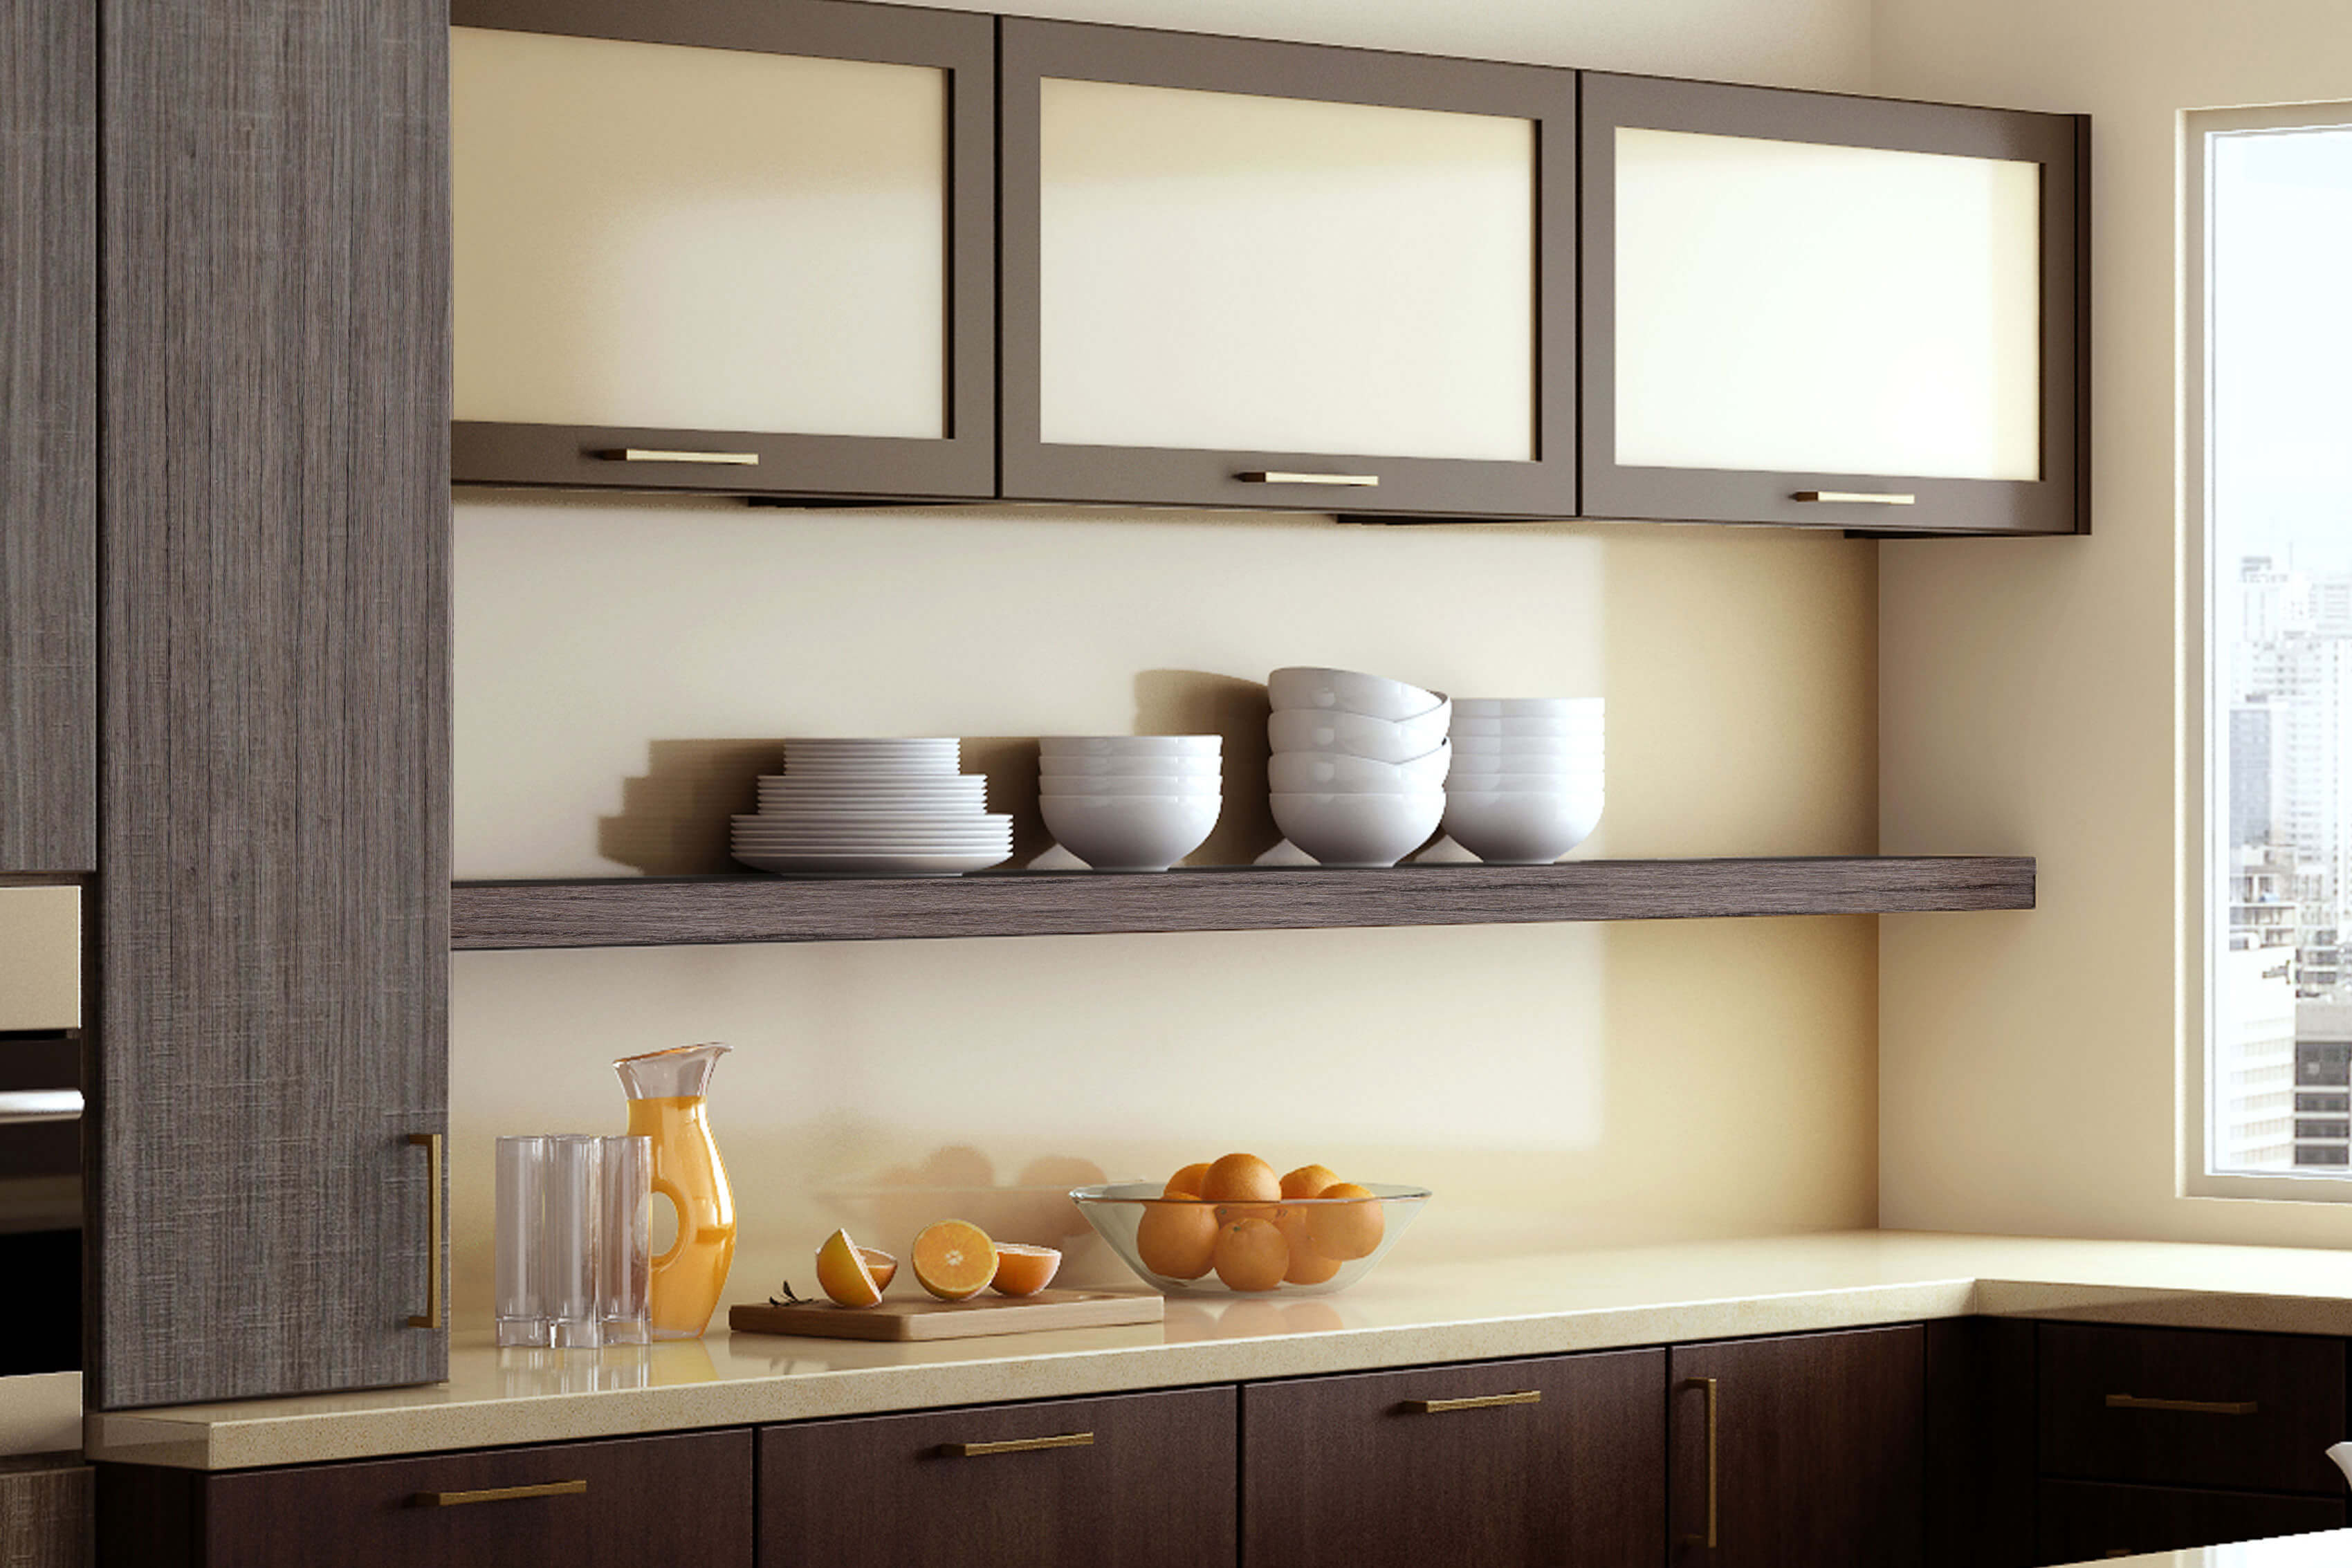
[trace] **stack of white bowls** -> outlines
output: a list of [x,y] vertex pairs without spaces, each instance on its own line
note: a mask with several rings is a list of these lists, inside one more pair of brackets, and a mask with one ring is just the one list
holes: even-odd
[[784,774],[760,778],[758,814],[733,818],[733,855],[739,862],[769,872],[821,875],[944,875],[984,869],[1011,858],[1012,817],[985,813],[986,777],[960,772],[960,741],[954,737],[807,739],[787,741]]
[[1604,802],[1604,709],[1602,698],[1462,699],[1455,702],[1454,768],[1448,783],[1444,828],[1454,842],[1492,864],[1548,864],[1584,841],[1600,821]]
[[1097,872],[1164,872],[1204,843],[1218,819],[1222,804],[1220,735],[1139,737],[1046,737],[1040,739],[1040,806],[1045,823],[1062,848]]
[[1453,709],[1444,695],[1377,675],[1334,669],[1296,667],[1276,670],[1267,678],[1271,701],[1269,778],[1273,817],[1291,845],[1328,867],[1391,867],[1430,838],[1443,816],[1451,754],[1447,736]]

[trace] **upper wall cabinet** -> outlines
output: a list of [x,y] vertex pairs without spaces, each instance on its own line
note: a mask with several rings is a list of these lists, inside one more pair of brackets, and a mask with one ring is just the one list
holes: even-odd
[[451,59],[456,340],[453,479],[466,483],[854,497],[982,497],[994,494],[992,18],[833,0],[453,0]]
[[1407,514],[1575,515],[1574,73],[1563,70],[1007,18],[1001,28],[1002,492],[1009,498]]
[[2087,122],[2074,118],[1588,73],[1582,85],[1583,501],[1593,517],[1835,525],[1875,531],[2066,533],[2085,530],[2080,217]]

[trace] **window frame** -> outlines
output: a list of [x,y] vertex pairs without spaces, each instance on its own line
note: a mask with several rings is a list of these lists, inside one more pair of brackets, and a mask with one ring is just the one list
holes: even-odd
[[2224,933],[2218,816],[2227,809],[2226,762],[2212,742],[2227,734],[2227,722],[2214,723],[2213,628],[2216,588],[2228,578],[2216,568],[2208,443],[2210,423],[2210,236],[2208,227],[2214,136],[2352,129],[2352,102],[2311,103],[2186,111],[2179,116],[2178,265],[2180,317],[2177,350],[2177,548],[2180,581],[2178,732],[2181,738],[2179,774],[2181,846],[2176,879],[2181,952],[2178,966],[2180,1126],[2178,1190],[2182,1197],[2352,1204],[2352,1168],[2326,1175],[2285,1171],[2256,1175],[2211,1171],[2215,1018],[2214,956]]

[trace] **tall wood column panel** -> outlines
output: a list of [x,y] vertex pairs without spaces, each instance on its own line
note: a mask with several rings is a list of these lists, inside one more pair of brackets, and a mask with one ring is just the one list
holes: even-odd
[[0,0],[0,872],[88,872],[95,866],[96,218],[96,0]]
[[446,1264],[427,1252],[428,1219],[443,1200],[411,1135],[445,1130],[448,849],[448,234],[446,0],[103,0],[100,932],[89,1399],[100,1408],[427,1381],[446,1372],[446,1331],[419,1325]]

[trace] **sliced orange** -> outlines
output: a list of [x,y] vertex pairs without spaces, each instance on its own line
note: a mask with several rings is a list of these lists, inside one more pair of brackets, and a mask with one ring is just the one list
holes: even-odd
[[1202,1180],[1197,1196],[1214,1203],[1271,1202],[1282,1197],[1279,1181],[1273,1166],[1259,1156],[1244,1153],[1230,1154],[1211,1164]]
[[1318,1196],[1325,1188],[1339,1182],[1337,1174],[1320,1164],[1310,1164],[1282,1176],[1279,1185],[1280,1196],[1286,1198],[1311,1198]]
[[1212,1268],[1219,1225],[1213,1207],[1192,1199],[1148,1202],[1137,1233],[1137,1252],[1146,1270],[1169,1279],[1193,1280],[1207,1274]]
[[1231,1290],[1252,1292],[1272,1291],[1279,1285],[1289,1262],[1288,1246],[1278,1226],[1267,1218],[1244,1218],[1223,1227],[1216,1237],[1213,1260],[1219,1278]]
[[1209,1163],[1202,1162],[1186,1166],[1172,1175],[1163,1189],[1163,1196],[1172,1197],[1198,1197],[1202,1196],[1202,1185],[1210,1168]]
[[1011,1297],[1025,1297],[1036,1294],[1050,1283],[1063,1257],[1059,1250],[1042,1246],[1000,1243],[996,1245],[997,1263],[991,1288],[997,1293]]
[[918,1234],[910,1249],[910,1263],[919,1283],[932,1296],[944,1301],[963,1301],[985,1289],[994,1278],[997,1265],[997,1248],[984,1230],[966,1220],[946,1219],[929,1225]]
[[882,1287],[867,1260],[868,1255],[882,1258],[893,1273],[897,1264],[886,1255],[856,1246],[845,1230],[837,1229],[826,1239],[815,1254],[815,1270],[820,1289],[832,1300],[844,1307],[861,1308],[873,1306],[881,1300]]
[[858,1246],[856,1250],[866,1266],[878,1291],[886,1291],[895,1276],[898,1266],[896,1258],[876,1248]]
[[1342,1183],[1328,1188],[1318,1196],[1321,1201],[1309,1205],[1308,1228],[1315,1249],[1328,1258],[1347,1260],[1367,1257],[1379,1248],[1385,1229],[1382,1203],[1360,1185]]

